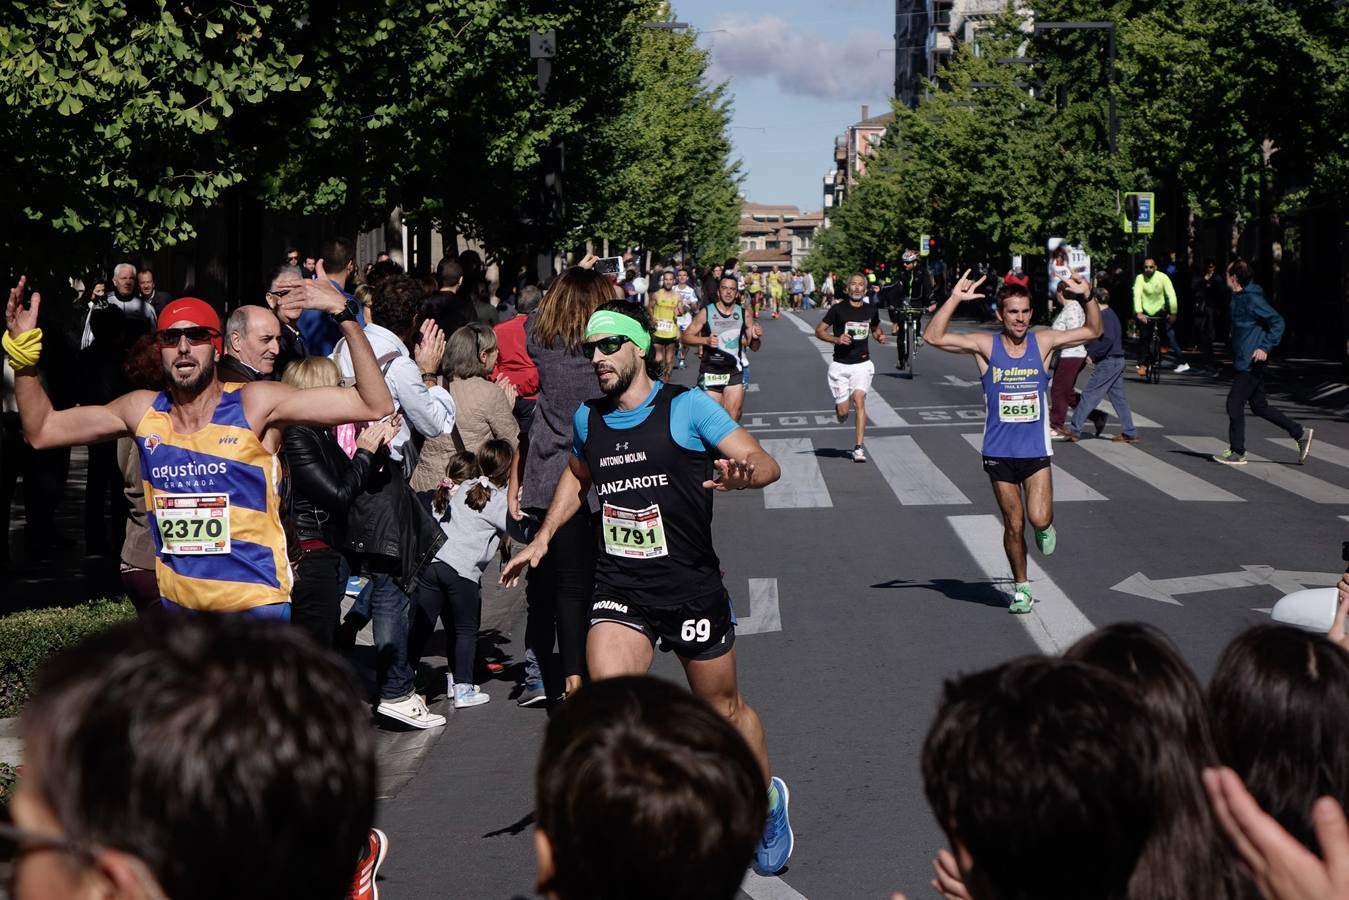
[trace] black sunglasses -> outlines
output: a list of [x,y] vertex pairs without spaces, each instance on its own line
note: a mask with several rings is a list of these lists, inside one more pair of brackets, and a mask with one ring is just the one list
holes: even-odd
[[599,339],[595,341],[585,341],[581,346],[584,358],[591,359],[597,348],[603,355],[610,356],[617,352],[624,344],[630,342],[630,338],[616,335]]
[[216,329],[204,326],[193,326],[182,328],[169,328],[159,330],[158,335],[159,342],[162,347],[177,347],[183,337],[187,338],[190,345],[197,346],[209,343],[221,336]]
[[1144,266],[1143,269],[1145,271],[1156,271],[1157,267],[1155,266]]

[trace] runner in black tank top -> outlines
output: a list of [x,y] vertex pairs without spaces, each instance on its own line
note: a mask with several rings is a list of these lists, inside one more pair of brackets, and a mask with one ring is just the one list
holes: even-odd
[[691,691],[727,716],[757,755],[769,784],[769,808],[764,836],[756,850],[755,870],[772,875],[786,866],[794,842],[787,816],[789,797],[785,782],[771,775],[762,723],[738,692],[734,644],[734,613],[722,581],[711,535],[712,491],[765,487],[781,475],[777,462],[706,393],[662,384],[650,355],[650,327],[643,310],[615,301],[600,308],[588,322],[583,352],[591,359],[605,398],[582,406],[574,420],[574,453],[534,540],[502,568],[502,583],[515,584],[524,568],[538,564],[557,528],[571,518],[593,484],[602,506],[595,593],[586,652],[590,675],[597,679],[647,672],[657,646],[676,653],[688,676]]
[[[698,386],[712,395],[738,423],[741,417],[745,391],[743,362],[746,347],[751,351],[759,350],[762,330],[758,324],[746,320],[745,311],[738,301],[739,294],[735,275],[722,275],[716,297],[695,314],[689,326],[682,334],[683,345],[703,347]],[[734,318],[739,319],[740,327],[729,332],[724,325]]]

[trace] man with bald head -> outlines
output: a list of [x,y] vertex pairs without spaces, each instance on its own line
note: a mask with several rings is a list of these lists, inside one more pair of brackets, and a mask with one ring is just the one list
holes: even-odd
[[280,346],[280,324],[275,314],[264,306],[246,305],[235,309],[227,320],[224,338],[224,354],[218,366],[221,381],[244,383],[261,380],[274,380],[272,376]]

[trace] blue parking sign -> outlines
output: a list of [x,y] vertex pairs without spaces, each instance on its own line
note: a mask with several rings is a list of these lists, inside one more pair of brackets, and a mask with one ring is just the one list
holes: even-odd
[[[1136,232],[1142,234],[1150,234],[1154,232],[1155,218],[1155,192],[1130,192],[1125,194],[1125,208],[1127,209],[1130,203],[1130,198],[1136,198],[1138,213]],[[1126,212],[1123,218],[1123,227],[1126,233],[1134,233],[1135,229]]]

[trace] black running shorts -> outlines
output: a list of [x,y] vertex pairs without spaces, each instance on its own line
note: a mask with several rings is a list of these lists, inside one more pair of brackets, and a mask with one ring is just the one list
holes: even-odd
[[597,595],[592,604],[589,623],[613,622],[627,626],[644,634],[654,647],[658,646],[663,651],[672,651],[681,658],[700,661],[718,658],[733,649],[735,635],[733,611],[729,595],[723,590],[675,606],[659,607],[638,605],[610,596]]
[[1051,458],[1047,456],[1027,458],[992,457],[984,456],[983,461],[985,470],[992,482],[1006,482],[1020,485],[1035,473],[1051,465]]

